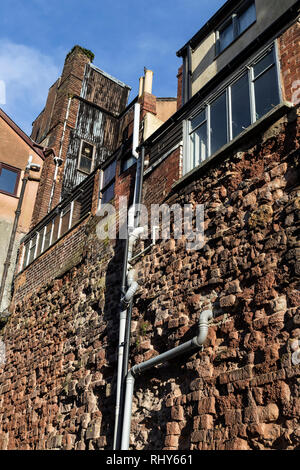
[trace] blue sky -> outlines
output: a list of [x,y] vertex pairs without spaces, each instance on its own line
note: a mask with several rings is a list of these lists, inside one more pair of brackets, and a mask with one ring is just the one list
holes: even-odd
[[132,87],[130,99],[137,95],[139,77],[143,74],[144,66],[154,71],[153,92],[156,96],[176,96],[177,91],[176,74],[181,61],[175,54],[225,2],[225,0],[116,0],[110,2],[105,0],[1,0],[0,31],[0,81],[5,82],[6,94],[6,104],[0,104],[3,109],[26,133],[30,134],[32,122],[44,106],[49,88],[61,72],[65,56],[74,45],[78,44],[93,51],[95,55],[94,64]]

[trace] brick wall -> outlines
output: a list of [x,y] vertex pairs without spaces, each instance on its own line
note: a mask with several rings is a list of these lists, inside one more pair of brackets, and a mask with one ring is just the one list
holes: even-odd
[[300,41],[300,22],[298,21],[283,33],[278,40],[279,46],[281,73],[283,87],[284,99],[291,101],[295,105],[300,102],[300,49],[299,45]]
[[[33,127],[32,136],[36,136],[38,131],[40,136],[47,139],[47,146],[52,148],[57,156],[61,153],[63,163],[59,168],[51,209],[57,205],[60,199],[64,169],[64,163],[67,153],[70,135],[70,130],[75,127],[79,103],[78,100],[72,99],[70,105],[69,114],[64,136],[63,135],[64,123],[68,105],[69,97],[73,95],[80,95],[86,64],[90,63],[90,59],[79,49],[77,48],[66,58],[61,78],[50,89],[45,109],[34,123]],[[54,174],[55,166],[53,160],[53,156],[49,155],[43,171],[32,220],[32,227],[47,214]]]
[[183,96],[182,98],[183,90],[183,66],[182,66],[178,69],[177,80],[177,110],[181,107],[183,103],[182,102]]

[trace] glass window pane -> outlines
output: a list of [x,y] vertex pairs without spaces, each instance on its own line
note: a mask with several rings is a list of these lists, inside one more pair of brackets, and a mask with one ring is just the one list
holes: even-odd
[[104,204],[108,202],[113,199],[114,195],[114,183],[112,183],[112,184],[108,186],[104,192],[102,194],[101,204]]
[[92,160],[94,147],[93,145],[86,142],[83,142],[82,144],[81,155],[86,157]]
[[206,112],[207,111],[203,110],[195,117],[191,120],[191,130],[193,130],[206,120]]
[[192,169],[198,165],[207,158],[207,126],[205,122],[204,124],[191,134],[191,159]]
[[52,242],[53,244],[58,238],[58,233],[59,227],[60,217],[61,216],[57,215],[54,220],[54,225],[53,229]]
[[265,56],[256,64],[255,64],[253,68],[254,70],[254,78],[255,78],[268,68],[271,65],[275,63],[274,57],[273,50],[272,50]]
[[14,194],[18,173],[14,171],[8,169],[4,167],[2,167],[0,177],[0,190],[13,194]]
[[103,172],[103,176],[102,187],[104,187],[115,177],[116,167],[116,160],[114,160]]
[[254,82],[255,90],[256,119],[260,118],[268,112],[274,107],[279,104],[280,100],[278,87],[277,74],[276,67],[274,66],[262,75]]
[[24,255],[23,263],[23,267],[24,269],[27,265],[27,260],[29,248],[29,241],[25,246]]
[[46,232],[44,242],[44,250],[45,250],[50,246],[50,242],[52,227],[52,221],[47,225],[46,230]]
[[239,134],[251,124],[250,97],[249,88],[248,73],[242,77],[235,83],[234,83],[231,88],[232,114],[232,134],[233,138]]
[[81,156],[80,161],[80,165],[79,169],[87,173],[90,173],[92,168],[92,160],[84,156]]
[[136,158],[131,155],[131,156],[128,157],[123,159],[121,165],[121,172],[123,172],[125,171],[135,164],[137,160],[136,159]]
[[233,43],[234,38],[233,23],[231,22],[230,24],[223,29],[219,31],[219,36],[220,52],[224,50],[232,41]]
[[217,150],[227,143],[227,114],[226,97],[226,93],[223,93],[220,97],[215,100],[211,105],[210,117],[211,119],[211,154],[215,153]]
[[255,2],[253,2],[249,7],[240,13],[238,17],[239,34],[240,34],[248,28],[256,19],[256,15]]

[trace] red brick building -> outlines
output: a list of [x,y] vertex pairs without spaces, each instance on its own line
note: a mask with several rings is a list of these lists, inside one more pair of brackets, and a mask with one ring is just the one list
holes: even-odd
[[[232,450],[299,449],[299,353],[299,67],[300,41],[299,2],[229,1],[176,53],[184,59],[178,74],[177,111],[151,134],[142,135],[149,124],[153,131],[160,103],[146,86],[151,75],[148,70],[141,81],[139,97],[125,108],[108,110],[105,103],[93,103],[87,86],[73,92],[76,98],[57,94],[56,103],[64,101],[63,111],[43,116],[35,122],[33,136],[37,139],[40,125],[42,138],[57,139],[47,142],[63,160],[53,194],[46,175],[32,230],[23,241],[23,249],[15,279],[15,288],[10,317],[2,332],[7,355],[0,379],[0,444],[3,449],[112,449],[114,444],[116,396],[121,396],[118,430],[131,449]],[[143,175],[142,200],[149,211],[152,204],[204,206],[205,244],[197,250],[188,250],[185,238],[164,240],[160,230],[153,245],[146,240],[137,244],[128,264],[134,269],[139,287],[130,303],[124,305],[123,277],[125,240],[98,239],[97,228],[100,218],[96,213],[102,202],[113,201],[118,210],[119,196],[135,197],[137,174]],[[100,159],[85,178],[80,181],[80,160],[83,146],[71,147],[82,130],[78,104],[86,105],[107,116],[109,130],[99,145]],[[174,359],[169,352],[182,345],[193,344],[198,332],[198,321],[206,311],[212,312],[202,347],[187,348]],[[131,146],[134,106],[137,101],[142,106],[138,165],[133,164]],[[129,346],[129,355],[122,368],[122,382],[128,400],[131,374],[135,381],[130,407],[122,407],[123,392],[119,388],[120,351]],[[75,50],[67,60],[63,74],[78,83],[69,69],[68,61],[78,56],[86,66],[82,83],[88,83],[94,72],[85,53]],[[120,309],[126,312],[126,334],[120,344]],[[55,109],[55,100],[50,91],[46,108]],[[28,263],[28,254],[33,248],[36,256]],[[98,146],[84,134],[87,144]],[[129,429],[124,416],[130,412]],[[171,217],[171,235],[176,221]],[[133,281],[127,277],[127,286],[133,287]],[[115,134],[114,147],[108,144]]]

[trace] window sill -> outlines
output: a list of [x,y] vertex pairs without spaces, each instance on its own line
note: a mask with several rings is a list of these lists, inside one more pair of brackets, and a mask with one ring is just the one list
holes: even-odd
[[177,189],[185,184],[190,180],[200,173],[204,172],[209,165],[230,152],[242,144],[244,140],[248,140],[250,137],[266,127],[270,122],[273,122],[277,119],[281,117],[293,108],[295,107],[291,102],[284,101],[275,107],[268,113],[253,124],[235,138],[228,143],[222,147],[216,152],[196,167],[191,170],[182,177],[176,182],[172,185],[172,189]]
[[12,197],[16,199],[19,199],[19,196],[16,194],[11,193],[1,190],[0,189],[0,194],[1,194]]

